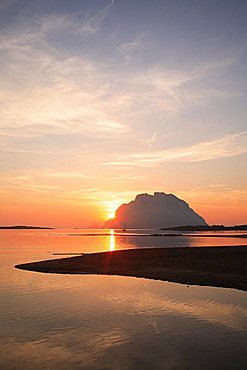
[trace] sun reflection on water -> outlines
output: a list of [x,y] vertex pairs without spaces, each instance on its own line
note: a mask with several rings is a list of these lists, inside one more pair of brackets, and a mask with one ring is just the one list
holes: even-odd
[[114,251],[115,249],[115,237],[114,230],[110,230],[110,251]]

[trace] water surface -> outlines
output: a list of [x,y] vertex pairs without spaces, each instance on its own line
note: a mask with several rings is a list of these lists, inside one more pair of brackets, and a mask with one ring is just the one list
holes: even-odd
[[[87,275],[79,276],[43,274],[13,269],[15,264],[44,259],[54,258],[53,253],[90,252],[143,246],[143,240],[149,240],[145,246],[149,247],[156,240],[143,237],[112,236],[81,237],[67,234],[81,233],[81,230],[1,230],[0,307],[1,330],[0,349],[0,369],[8,370],[17,369],[43,370],[48,369],[102,369],[154,369],[219,370],[224,369],[245,370],[247,366],[246,352],[247,330],[247,293],[231,289],[190,286],[128,277]],[[163,243],[172,246],[175,241],[163,238]],[[194,243],[199,246],[197,238],[191,238],[186,244]]]

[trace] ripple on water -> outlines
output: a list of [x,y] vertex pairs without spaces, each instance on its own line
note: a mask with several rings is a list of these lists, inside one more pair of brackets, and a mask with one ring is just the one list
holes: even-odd
[[[80,369],[138,369],[229,370],[236,370],[236,363],[239,370],[246,369],[247,293],[230,289],[203,287],[187,287],[183,285],[128,277],[87,275],[83,276],[55,275],[33,273],[14,269],[13,266],[18,263],[51,258],[50,253],[55,251],[68,252],[68,244],[58,245],[63,238],[50,236],[50,240],[43,236],[36,243],[34,238],[27,243],[26,249],[24,240],[19,240],[19,244],[4,246],[3,258],[1,262],[0,299],[1,336],[0,343],[0,369],[67,370],[71,368]],[[80,252],[88,248],[93,248],[96,239],[89,245],[81,244],[81,238],[70,238],[77,241],[71,244],[71,250]],[[54,247],[52,240],[60,240]],[[98,237],[98,243],[104,242]]]

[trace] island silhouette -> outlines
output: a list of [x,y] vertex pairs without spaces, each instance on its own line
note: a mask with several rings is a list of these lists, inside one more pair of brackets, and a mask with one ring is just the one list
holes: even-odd
[[25,229],[23,230],[28,229],[53,229],[53,227],[47,227],[37,226],[21,225],[12,225],[10,226],[0,226],[0,229],[14,229],[18,230],[21,229],[19,230]]
[[163,192],[156,192],[152,195],[146,193],[142,194],[138,194],[134,200],[126,204],[123,204],[116,210],[115,217],[106,221],[103,227],[108,228],[124,229],[128,228],[137,229],[154,229],[166,227],[174,227],[184,225],[198,225],[207,226],[205,219],[194,211],[187,202],[179,198],[173,194],[167,194]]

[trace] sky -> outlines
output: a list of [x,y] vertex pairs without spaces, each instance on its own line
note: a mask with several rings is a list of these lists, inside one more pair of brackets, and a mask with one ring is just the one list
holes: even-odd
[[135,198],[138,193],[153,193],[157,191],[174,194],[183,199],[209,223],[230,225],[247,223],[246,167],[247,149],[247,2],[243,0],[130,0],[0,0],[0,225],[20,224],[65,227],[81,227],[99,225],[113,214],[118,206]]

